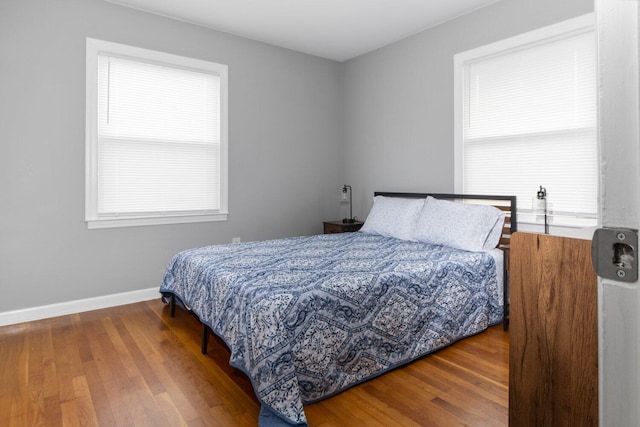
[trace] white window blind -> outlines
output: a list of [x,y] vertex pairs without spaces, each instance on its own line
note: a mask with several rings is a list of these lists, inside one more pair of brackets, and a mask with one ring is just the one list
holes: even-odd
[[[96,126],[88,126],[88,149],[92,154],[88,161],[88,190],[87,220],[113,222],[119,225],[140,225],[140,218],[156,219],[148,223],[189,222],[195,220],[184,217],[196,217],[200,220],[220,219],[210,216],[226,213],[226,198],[223,121],[227,115],[222,115],[223,79],[226,75],[214,67],[193,67],[194,60],[180,57],[142,50],[142,57],[132,57],[130,51],[113,53],[113,43],[107,49],[97,49],[95,53],[96,91],[95,100],[88,97],[88,121],[95,114]],[[96,105],[95,113],[89,105],[90,101]],[[169,221],[158,221],[157,218],[174,218]],[[137,220],[129,224],[122,223],[128,219]],[[94,71],[88,67],[88,93],[89,89],[89,73]],[[198,66],[204,61],[196,61]]]
[[548,31],[527,34],[526,43],[511,45],[502,43],[497,50],[484,51],[481,56],[469,57],[459,62],[462,69],[462,160],[456,167],[462,167],[462,191],[471,194],[508,194],[518,196],[519,220],[525,222],[538,222],[543,212],[537,211],[536,193],[541,185],[548,191],[548,207],[551,224],[567,226],[582,226],[595,225],[597,220],[598,160],[596,125],[597,121],[596,76],[596,44],[593,28],[584,26],[577,30],[564,31],[549,37]]

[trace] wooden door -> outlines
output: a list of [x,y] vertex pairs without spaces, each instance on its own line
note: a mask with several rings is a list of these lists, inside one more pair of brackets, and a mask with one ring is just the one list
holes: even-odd
[[598,361],[597,278],[593,270],[590,255],[591,241],[539,234],[514,233],[511,242],[511,287],[510,338],[509,425],[513,427],[526,426],[598,426]]

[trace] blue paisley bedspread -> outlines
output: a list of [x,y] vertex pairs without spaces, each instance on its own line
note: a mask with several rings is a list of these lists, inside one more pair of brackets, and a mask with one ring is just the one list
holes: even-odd
[[231,364],[245,372],[251,380],[256,394],[264,406],[291,424],[306,424],[303,405],[328,397],[351,386],[481,331],[502,320],[502,305],[494,258],[485,252],[471,252],[358,232],[212,246],[184,251],[174,256],[166,272],[160,291],[175,294],[206,324],[227,343],[231,351]]

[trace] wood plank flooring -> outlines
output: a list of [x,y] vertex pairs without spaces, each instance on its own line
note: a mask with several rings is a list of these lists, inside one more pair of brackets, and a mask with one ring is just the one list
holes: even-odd
[[[0,426],[257,426],[259,405],[248,379],[244,374],[228,365],[229,351],[219,339],[209,339],[209,355],[200,354],[200,325],[194,317],[180,310],[171,318],[167,307],[158,300],[145,302],[15,325],[0,327]],[[304,407],[310,426],[508,426],[508,335],[498,325],[482,333],[320,402]]]

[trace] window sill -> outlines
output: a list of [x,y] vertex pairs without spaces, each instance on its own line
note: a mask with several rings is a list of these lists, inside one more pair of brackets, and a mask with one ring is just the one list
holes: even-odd
[[[549,234],[562,237],[566,237],[587,240],[591,240],[593,236],[596,226],[584,227],[578,227],[558,226],[550,225],[549,230]],[[518,231],[524,232],[537,233],[541,234],[544,233],[544,225],[518,222]]]
[[202,215],[192,215],[153,217],[112,218],[106,219],[94,219],[86,220],[88,229],[94,229],[113,228],[158,225],[164,225],[205,222],[222,221],[227,221],[228,212],[223,213]]

